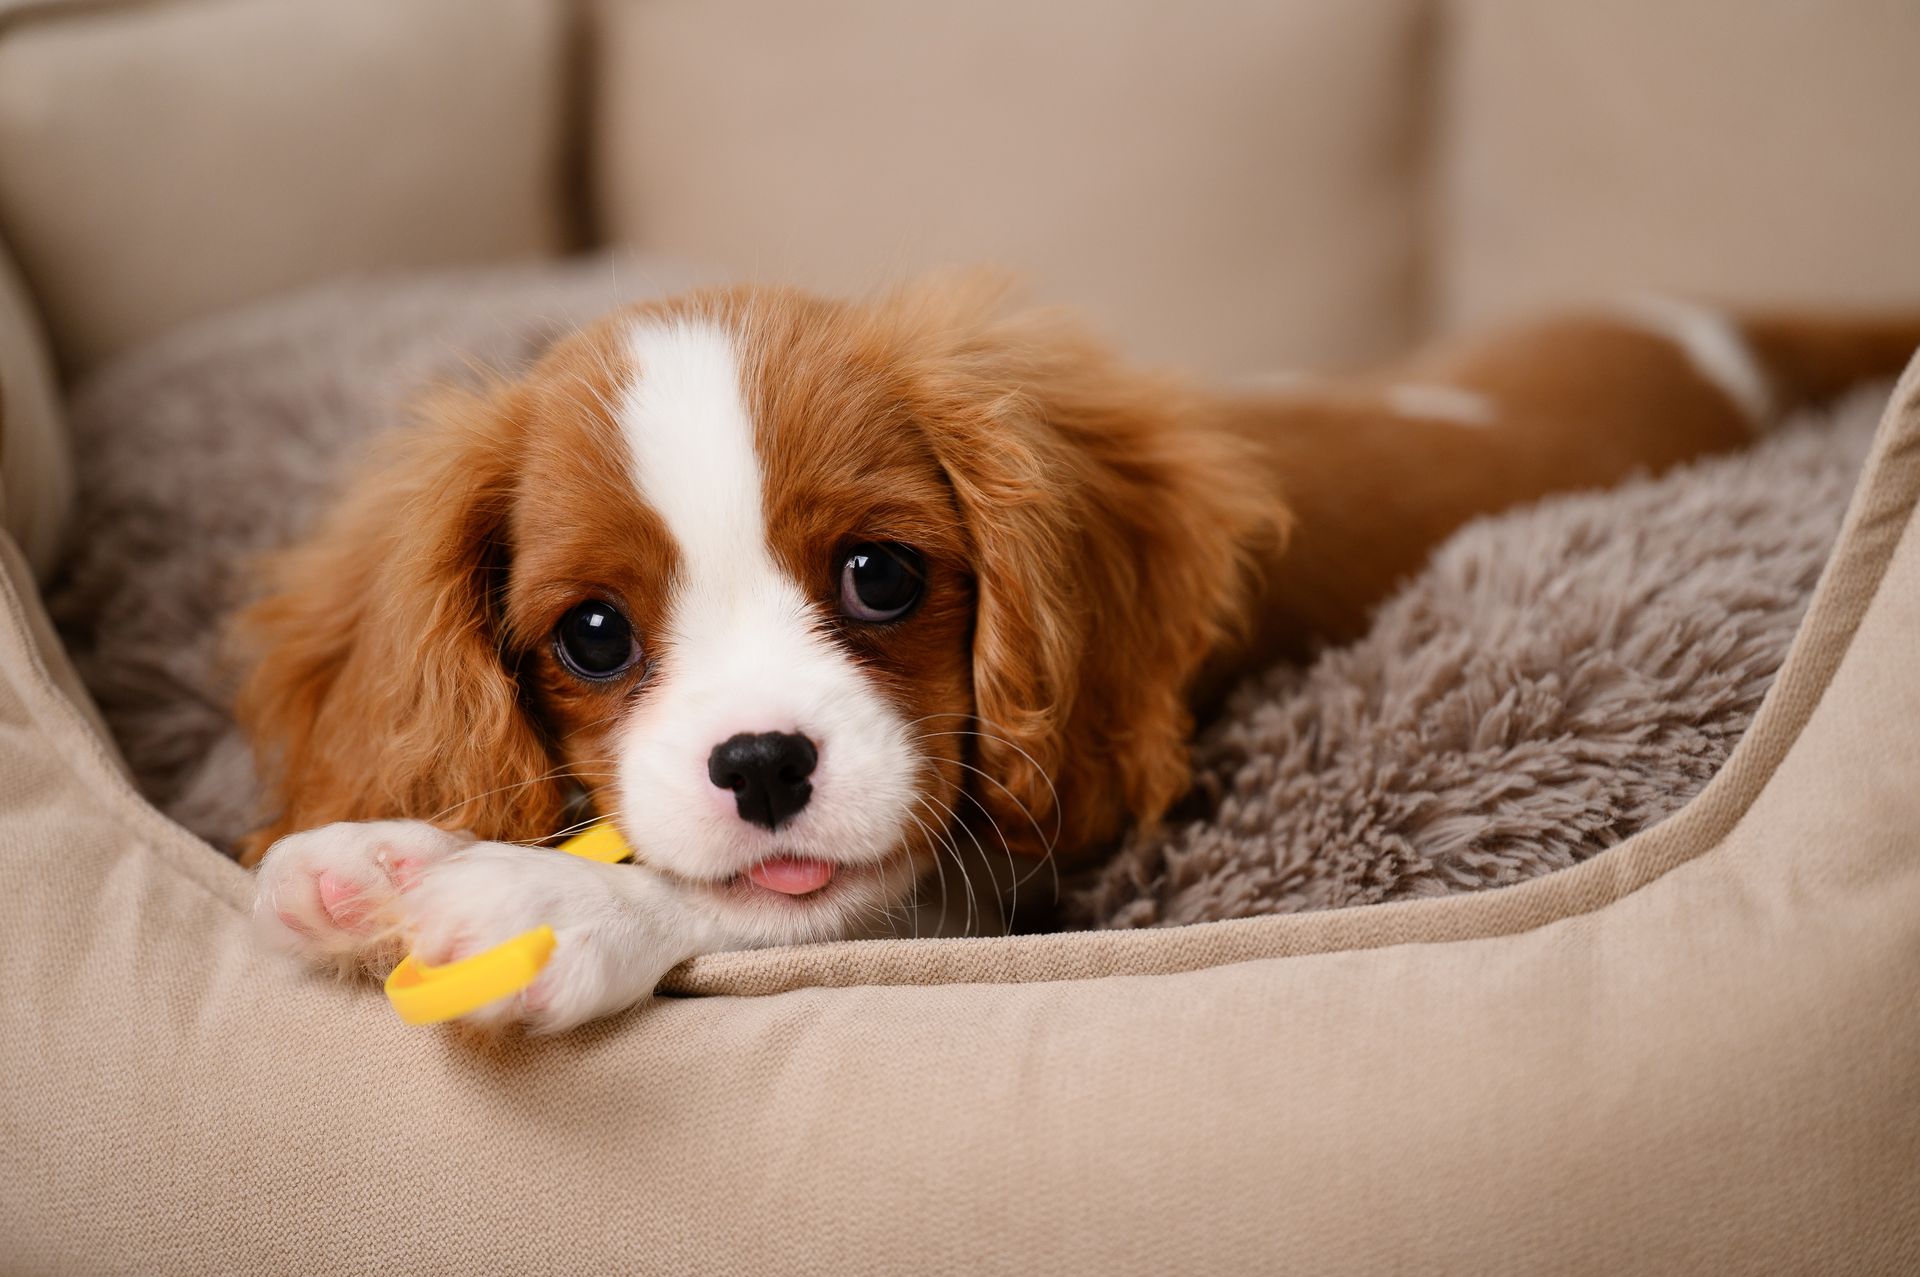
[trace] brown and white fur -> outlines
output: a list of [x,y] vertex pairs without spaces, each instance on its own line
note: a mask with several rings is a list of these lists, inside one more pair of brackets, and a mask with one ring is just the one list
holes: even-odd
[[[386,449],[317,532],[279,562],[272,592],[241,619],[255,659],[241,706],[281,812],[246,848],[260,863],[260,926],[285,947],[324,961],[380,961],[405,943],[431,963],[470,953],[544,921],[559,933],[557,954],[533,988],[472,1018],[554,1031],[645,999],[669,967],[702,951],[857,935],[908,901],[944,845],[1079,857],[1162,815],[1184,790],[1193,707],[1250,665],[1358,632],[1370,608],[1464,520],[1556,490],[1594,486],[1744,443],[1790,406],[1899,369],[1920,339],[1920,322],[1745,318],[1663,303],[1539,325],[1426,355],[1377,376],[1226,396],[1127,368],[1050,313],[1007,313],[994,290],[947,281],[856,305],[761,288],[706,292],[622,311],[560,344],[523,378],[480,395],[450,395]],[[848,611],[848,557],[874,545],[911,546],[925,572],[918,599],[900,619],[873,621]],[[783,819],[749,819],[741,776],[714,769],[723,741],[805,739]],[[631,668],[590,680],[568,666],[555,627],[588,599],[618,609],[640,644]],[[540,847],[584,806],[624,830],[637,863],[606,866]]]

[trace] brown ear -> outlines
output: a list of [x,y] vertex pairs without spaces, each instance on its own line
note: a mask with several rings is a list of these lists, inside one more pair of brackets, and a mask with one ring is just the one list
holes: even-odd
[[419,818],[493,838],[534,838],[558,827],[565,796],[542,739],[521,707],[519,688],[499,649],[495,604],[507,572],[504,529],[518,440],[517,418],[506,399],[448,392],[435,402],[419,426],[391,440],[313,537],[272,564],[270,594],[239,617],[236,636],[252,664],[237,707],[279,812],[272,824],[243,842],[243,862],[252,863],[283,833],[342,819]]
[[921,342],[915,408],[957,493],[972,543],[978,595],[973,646],[974,699],[982,738],[976,764],[990,776],[974,793],[1015,849],[1072,856],[1115,836],[1128,821],[1152,825],[1188,787],[1189,692],[1202,664],[1243,622],[1250,550],[1285,525],[1281,506],[1250,447],[1213,423],[1205,401],[1169,380],[1129,371],[1053,314],[995,316],[991,291],[935,284],[896,300],[896,322]]

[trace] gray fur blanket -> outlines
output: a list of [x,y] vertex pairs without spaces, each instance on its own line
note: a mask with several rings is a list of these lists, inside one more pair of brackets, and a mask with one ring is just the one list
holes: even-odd
[[[1164,829],[1133,837],[1102,865],[1065,885],[1061,922],[1068,927],[1153,926],[1498,887],[1575,863],[1675,811],[1705,784],[1745,729],[1781,661],[1835,534],[1885,391],[1790,425],[1749,451],[1609,492],[1558,498],[1462,529],[1384,609],[1361,642],[1248,681],[1198,742],[1195,792]],[[221,618],[244,596],[251,562],[298,533],[346,460],[423,385],[529,360],[554,333],[636,293],[683,282],[597,265],[342,286],[203,324],[117,363],[79,392],[73,413],[81,472],[80,535],[49,598],[58,624],[146,794],[172,817],[221,846],[253,825],[258,797],[246,750],[227,713],[232,684],[219,644]]]
[[1378,612],[1367,636],[1302,668],[1278,667],[1240,687],[1196,748],[1196,785],[1178,822],[1136,839],[1066,895],[1067,926],[1153,926],[1370,903],[1504,886],[1577,863],[1671,814],[1700,790],[1728,757],[1779,669],[1835,536],[1889,391],[1882,387],[1792,423],[1745,454],[1716,458],[1611,491],[1562,496],[1463,528]]

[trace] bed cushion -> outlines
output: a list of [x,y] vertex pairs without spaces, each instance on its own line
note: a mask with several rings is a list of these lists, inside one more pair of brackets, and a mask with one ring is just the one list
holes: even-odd
[[0,241],[0,529],[13,537],[43,580],[51,570],[61,548],[73,496],[74,478],[54,364],[39,317],[4,243]]
[[1317,0],[1232,0],[1195,10],[1143,0],[980,0],[966,5],[906,6],[883,0],[725,0],[642,4],[597,0],[592,66],[597,87],[592,171],[599,225],[610,242],[704,264],[729,277],[795,281],[832,293],[860,292],[930,266],[987,262],[1024,272],[1040,297],[1083,307],[1134,355],[1219,374],[1364,361],[1402,350],[1422,321],[1421,162],[1431,7],[1417,0],[1328,5]]
[[29,3],[0,10],[0,228],[41,306],[62,366],[70,376],[181,321],[312,281],[354,272],[541,256],[557,251],[566,235],[562,183],[567,7],[540,0],[123,0],[113,3]]
[[1920,5],[1875,0],[1823,0],[1816,4],[1738,0],[1528,0],[1449,0],[1442,115],[1447,124],[1436,142],[1435,318],[1443,325],[1481,324],[1509,314],[1642,289],[1761,305],[1910,306],[1920,289],[1920,256],[1909,249],[1920,215],[1920,166],[1910,162],[1920,86],[1912,67],[1920,44]]
[[8,543],[0,619],[0,1069],[11,1082],[0,1094],[0,1226],[12,1268],[162,1272],[645,1268],[791,1272],[924,1271],[1904,1271],[1920,1263],[1920,1012],[1911,972],[1920,948],[1920,682],[1911,637],[1920,630],[1920,372],[1910,372],[1888,414],[1837,546],[1783,670],[1726,768],[1678,815],[1577,867],[1500,892],[1187,927],[982,940],[848,943],[701,958],[673,976],[674,996],[562,1038],[480,1045],[399,1025],[374,990],[288,971],[249,943],[247,874],[140,802],[82,718],[20,557]]

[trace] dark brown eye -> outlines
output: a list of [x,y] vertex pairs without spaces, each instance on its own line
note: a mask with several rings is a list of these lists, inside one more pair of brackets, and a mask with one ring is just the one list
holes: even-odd
[[625,672],[639,656],[639,647],[627,618],[613,605],[602,600],[590,600],[576,605],[563,615],[554,630],[554,647],[559,660],[573,674],[589,681],[603,681]]
[[840,564],[839,605],[844,615],[856,620],[873,623],[896,620],[906,615],[919,601],[925,589],[924,561],[912,547],[898,543],[861,543],[847,551]]

